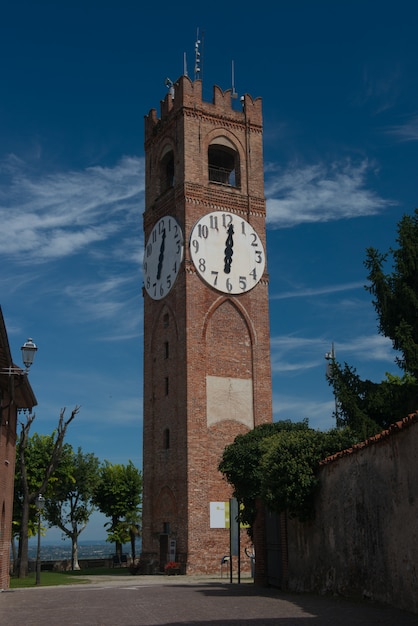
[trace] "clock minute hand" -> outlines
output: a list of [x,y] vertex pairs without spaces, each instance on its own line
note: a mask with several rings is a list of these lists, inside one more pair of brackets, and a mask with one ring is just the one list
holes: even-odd
[[158,265],[157,272],[157,279],[158,281],[161,277],[164,255],[165,245],[166,231],[164,228],[162,235],[162,239],[160,249]]
[[225,245],[224,269],[224,273],[229,274],[231,270],[232,259],[233,253],[233,247],[234,243],[233,238],[234,231],[232,223],[228,228],[228,234]]

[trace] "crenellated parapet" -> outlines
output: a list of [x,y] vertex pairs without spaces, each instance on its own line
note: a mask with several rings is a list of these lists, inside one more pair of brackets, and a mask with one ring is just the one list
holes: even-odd
[[171,86],[164,99],[160,103],[160,114],[158,118],[156,109],[151,109],[145,119],[145,143],[162,127],[182,109],[189,109],[199,115],[208,115],[225,116],[231,119],[235,119],[238,123],[249,123],[254,127],[262,127],[262,98],[253,99],[248,93],[240,97],[240,110],[233,109],[233,95],[232,88],[224,91],[218,86],[214,85],[212,102],[203,102],[202,97],[202,80],[193,81],[187,76],[183,75]]

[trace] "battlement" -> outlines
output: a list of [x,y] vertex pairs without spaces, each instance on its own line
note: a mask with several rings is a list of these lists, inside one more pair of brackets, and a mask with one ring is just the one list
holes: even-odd
[[192,109],[205,115],[221,116],[229,118],[242,123],[250,121],[252,125],[262,127],[262,98],[253,99],[248,93],[240,97],[241,110],[234,110],[232,104],[232,88],[225,91],[214,84],[212,102],[203,102],[202,97],[202,83],[201,79],[193,81],[188,77],[184,75],[169,87],[169,91],[160,103],[160,117],[158,118],[156,109],[151,109],[149,113],[145,118],[145,142],[149,139],[151,135],[155,133],[158,124],[163,124],[184,107]]

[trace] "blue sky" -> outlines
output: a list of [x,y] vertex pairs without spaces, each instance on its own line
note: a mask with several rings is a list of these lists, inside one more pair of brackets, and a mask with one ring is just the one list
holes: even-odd
[[[397,224],[404,213],[412,213],[417,204],[418,92],[418,41],[416,35],[418,5],[414,2],[299,0],[278,2],[258,14],[242,5],[200,6],[162,1],[155,5],[123,0],[63,0],[28,2],[18,0],[3,7],[0,25],[0,287],[2,307],[14,360],[20,365],[20,346],[31,336],[39,349],[29,377],[38,400],[33,431],[49,434],[56,425],[61,407],[82,407],[68,431],[68,442],[111,462],[142,464],[142,213],[144,209],[143,119],[152,107],[157,109],[166,92],[165,78],[177,79],[184,71],[184,53],[191,78],[197,28],[201,39],[203,98],[210,102],[214,83],[227,90],[232,84],[232,62],[236,91],[263,98],[265,178],[267,206],[274,419],[308,419],[312,428],[333,428],[334,398],[325,378],[325,353],[334,341],[337,359],[355,366],[360,376],[380,382],[387,371],[397,372],[390,342],[379,335],[370,295],[366,292],[365,249],[371,245],[385,252],[395,241]],[[96,515],[81,539],[104,539],[103,519]]]

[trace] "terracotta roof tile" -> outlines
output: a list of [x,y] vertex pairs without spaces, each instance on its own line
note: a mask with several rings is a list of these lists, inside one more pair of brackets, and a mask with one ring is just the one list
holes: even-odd
[[383,442],[386,439],[395,435],[418,422],[418,411],[417,411],[396,422],[392,423],[388,428],[364,441],[357,444],[347,449],[338,452],[325,458],[320,462],[320,466],[334,462],[340,458],[356,452],[369,446]]

